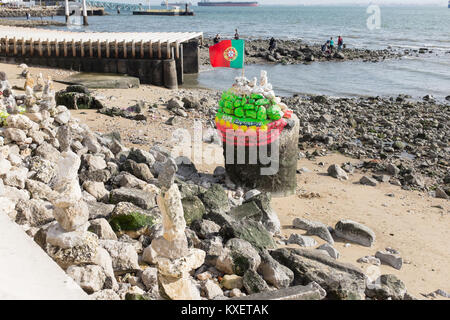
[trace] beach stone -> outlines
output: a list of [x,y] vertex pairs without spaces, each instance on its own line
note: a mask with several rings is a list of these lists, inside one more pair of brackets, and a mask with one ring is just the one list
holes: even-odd
[[241,276],[245,273],[246,270],[251,269],[256,270],[259,266],[261,262],[261,259],[258,253],[252,246],[250,243],[241,239],[236,238],[228,240],[222,253],[218,258],[215,267],[219,270],[227,274],[235,274]]
[[221,282],[220,283],[224,288],[229,290],[238,289],[242,289],[243,287],[243,281],[242,277],[234,274],[230,275],[226,274],[227,275],[224,275]]
[[177,259],[185,256],[189,254],[188,241],[186,237],[180,237],[172,240],[167,240],[164,236],[153,239],[150,248],[149,246],[147,251],[152,250],[155,252],[147,252],[147,254],[143,253],[149,257],[149,263],[155,263],[152,259],[156,256],[160,256],[171,259]]
[[394,275],[390,274],[381,275],[374,283],[368,285],[365,292],[367,296],[373,299],[382,300],[390,299],[395,300],[403,300],[405,295],[407,291],[405,284],[399,279]]
[[90,225],[88,229],[88,231],[89,231],[95,234],[100,238],[98,239],[107,240],[117,240],[117,237],[107,220],[103,218],[98,218],[100,219],[91,220],[89,221]]
[[142,272],[141,276],[141,280],[145,286],[147,290],[151,290],[158,286],[158,281],[157,268],[149,267]]
[[398,254],[393,253],[386,251],[377,251],[375,255],[375,257],[379,259],[382,263],[386,264],[398,270],[400,270],[403,264],[403,260],[401,256]]
[[442,188],[438,187],[437,189],[436,187],[435,194],[436,198],[447,199],[449,199],[449,197],[446,193]]
[[331,257],[335,259],[338,259],[340,254],[338,250],[328,243],[325,243],[317,248],[317,250],[321,250],[326,251],[329,255]]
[[135,188],[126,188],[122,187],[122,188],[112,190],[110,193],[110,204],[117,204],[121,202],[130,202],[143,209],[151,209],[156,207],[155,196],[157,195]]
[[83,158],[90,170],[101,170],[106,168],[107,167],[106,162],[103,158],[99,156],[95,156],[90,154],[88,154],[83,157]]
[[[281,230],[281,224],[278,217],[277,213],[273,209],[271,205],[271,197],[270,193],[263,192],[258,194],[254,193],[253,197],[246,193],[247,199],[243,205],[252,204],[259,209],[260,213],[260,218],[256,221],[260,221],[263,225],[270,233],[274,234],[278,234]],[[257,216],[255,213],[255,218]]]
[[53,207],[51,203],[42,200],[32,199],[27,201],[19,200],[15,208],[17,212],[16,221],[17,223],[22,224],[28,223],[32,226],[38,227],[53,221],[54,220],[53,211]]
[[128,172],[140,179],[147,182],[151,182],[152,181],[154,177],[149,168],[147,164],[143,163],[138,163],[132,160],[128,159],[121,166],[121,170],[124,171]]
[[226,213],[230,211],[230,206],[227,195],[225,191],[222,186],[217,184],[213,184],[202,196],[202,200],[206,208],[211,211],[221,213]]
[[120,298],[119,296],[114,290],[110,289],[104,289],[106,290],[101,290],[90,295],[90,298],[93,300],[104,300],[109,301],[120,300]]
[[86,266],[71,266],[65,271],[83,290],[89,294],[99,291],[103,288],[106,278],[105,274],[102,267],[95,265],[90,265]]
[[190,197],[186,197],[181,200],[184,212],[184,217],[187,225],[190,226],[194,220],[201,220],[206,211],[205,207],[203,203],[198,197],[194,196]]
[[268,291],[270,290],[267,284],[264,280],[255,270],[250,269],[245,272],[245,273],[243,277],[243,285],[246,290],[248,294],[260,293],[261,292]]
[[114,272],[117,275],[123,274],[129,272],[133,272],[141,269],[140,268],[138,262],[138,255],[133,245],[125,242],[121,242],[112,240],[100,240],[99,242],[100,246],[106,250],[110,255],[112,260],[112,264]]
[[307,235],[315,235],[331,244],[332,245],[334,244],[334,240],[327,226],[324,224],[320,222],[315,221],[311,221],[303,218],[295,218],[293,221],[293,227],[307,231]]
[[246,294],[242,293],[240,289],[236,288],[233,288],[235,289],[230,290],[229,294],[230,298],[235,298],[244,297],[245,295]]
[[311,247],[317,245],[317,241],[310,237],[297,234],[293,233],[295,234],[291,234],[288,240],[288,243],[291,244],[296,244],[303,247]]
[[1,157],[0,158],[0,176],[3,175],[7,174],[10,170],[12,166],[11,167],[11,163],[8,160]]
[[329,166],[327,170],[328,174],[333,177],[339,179],[348,180],[348,176],[346,172],[338,165],[336,164],[332,164],[334,165]]
[[386,170],[389,174],[393,176],[397,176],[400,172],[400,169],[394,164],[391,163],[387,165]]
[[195,231],[197,235],[200,239],[204,239],[211,238],[217,236],[219,232],[221,227],[217,224],[212,221],[208,220],[194,220],[190,227],[193,231]]
[[161,212],[164,234],[164,238],[169,241],[185,237],[186,222],[184,218],[184,213],[179,190],[177,186],[174,183],[167,191],[162,193],[158,195],[157,200],[158,206]]
[[30,178],[41,182],[45,184],[49,184],[56,175],[57,173],[56,168],[56,164],[37,156],[31,158],[29,162],[30,163],[29,167],[30,173],[33,173]]
[[349,264],[341,263],[330,257],[314,250],[303,249],[281,248],[270,252],[271,256],[280,263],[292,270],[294,273],[294,280],[293,285],[315,282],[327,291],[327,298],[343,300],[362,299],[366,298],[364,292],[366,287],[365,274],[357,268]]
[[188,278],[181,278],[159,277],[159,284],[161,296],[173,300],[199,300],[201,299],[199,290],[196,286],[192,279]]
[[89,181],[85,181],[83,184],[83,189],[85,190],[94,197],[97,201],[106,202],[109,198],[109,191],[107,191],[104,185],[105,184],[101,182]]
[[377,182],[374,178],[368,177],[367,176],[363,176],[360,180],[360,184],[364,185],[373,186],[377,186],[378,183]]
[[263,278],[267,283],[272,285],[278,289],[285,288],[290,286],[294,279],[294,273],[288,268],[284,266],[270,256],[270,254],[266,251],[260,252],[261,262],[257,270],[259,274],[261,274]]
[[375,233],[368,227],[354,221],[350,220],[340,220],[335,227],[335,234],[339,237],[359,244],[368,247],[372,246],[372,245],[375,240]]
[[71,231],[75,230],[86,223],[89,218],[89,209],[86,203],[80,199],[75,200],[68,198],[61,197],[53,202],[54,209],[53,214],[55,218],[66,231]]
[[35,156],[38,156],[44,159],[54,163],[58,163],[59,160],[61,155],[59,151],[54,147],[50,144],[45,142],[46,143],[41,144],[35,151]]
[[153,155],[150,153],[141,149],[136,148],[132,148],[129,153],[128,158],[129,159],[133,160],[138,163],[144,163],[148,165],[150,168],[155,163],[155,159]]
[[237,238],[245,240],[252,244],[255,247],[261,249],[275,248],[276,246],[271,233],[267,231],[261,223],[256,221],[248,220],[241,220],[237,221],[233,219],[226,215],[219,217],[213,217],[210,213],[207,217],[211,220],[222,226],[220,231],[220,235],[226,240]]
[[148,229],[160,221],[160,215],[155,211],[151,211],[143,210],[136,206],[130,203],[124,202],[120,202],[114,209],[110,216],[109,222],[111,226],[114,231],[120,234],[126,234],[132,238],[135,239],[139,238],[142,234],[147,234]]
[[158,275],[163,277],[182,278],[189,278],[189,273],[193,270],[197,269],[203,265],[205,258],[205,253],[203,250],[191,248],[187,254],[179,258],[172,259],[167,257],[159,256],[156,258],[157,262]]
[[361,263],[365,263],[374,265],[379,266],[381,263],[380,259],[377,258],[373,256],[365,256],[358,259],[357,262]]
[[115,208],[115,206],[111,204],[106,204],[98,202],[86,202],[89,212],[89,218],[90,220],[99,218],[103,218],[108,219],[111,214]]
[[19,189],[24,189],[25,187],[25,182],[27,179],[28,169],[23,167],[12,167],[3,177],[3,184],[11,187],[15,187]]
[[205,294],[205,297],[211,300],[219,296],[223,296],[223,292],[219,285],[217,283],[212,280],[206,280],[202,286],[202,290]]
[[23,130],[15,128],[7,128],[4,132],[4,136],[8,139],[12,141],[17,143],[22,144],[26,142],[27,136],[25,132]]

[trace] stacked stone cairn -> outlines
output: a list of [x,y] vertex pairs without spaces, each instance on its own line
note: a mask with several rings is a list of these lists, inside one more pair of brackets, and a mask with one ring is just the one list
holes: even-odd
[[[48,255],[94,299],[221,299],[236,298],[254,294],[275,294],[279,297],[288,296],[300,299],[321,299],[325,297],[340,299],[388,298],[399,299],[406,297],[406,289],[401,281],[392,276],[375,290],[366,286],[366,277],[358,268],[339,262],[329,239],[328,247],[318,250],[310,248],[276,248],[289,242],[280,235],[280,221],[270,204],[272,195],[255,190],[246,190],[232,183],[223,167],[217,167],[212,175],[200,173],[185,157],[172,158],[169,151],[159,146],[152,146],[149,151],[125,148],[118,133],[98,134],[74,118],[66,107],[56,104],[51,78],[46,80],[41,92],[36,92],[28,82],[25,94],[14,94],[4,73],[0,73],[0,84],[4,94],[0,99],[0,111],[4,115],[0,129],[0,214],[5,214],[22,227]],[[363,239],[371,244],[375,237],[367,230],[347,221],[338,227],[341,238],[358,229]]]

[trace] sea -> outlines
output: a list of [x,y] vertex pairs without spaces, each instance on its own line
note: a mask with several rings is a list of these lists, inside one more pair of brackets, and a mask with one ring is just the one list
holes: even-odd
[[[194,6],[195,16],[166,17],[162,16],[133,16],[131,11],[122,8],[120,14],[113,10],[108,10],[109,16],[89,16],[89,27],[71,26],[77,31],[86,31],[131,32],[171,31],[175,32],[198,31],[204,32],[205,37],[212,37],[219,32],[222,39],[231,38],[237,28],[242,39],[254,39],[274,37],[278,39],[300,39],[312,43],[323,43],[332,36],[335,40],[340,34],[349,48],[385,49],[389,47],[400,50],[416,50],[427,47],[432,53],[409,56],[377,63],[357,61],[339,62],[318,62],[310,64],[290,65],[245,65],[245,75],[251,78],[259,75],[261,70],[266,70],[277,94],[287,96],[295,94],[324,94],[334,96],[394,96],[400,94],[407,94],[419,99],[426,95],[430,94],[443,101],[450,93],[450,8],[419,6],[412,7],[376,6],[264,6],[247,8],[243,7],[200,7]],[[235,77],[242,74],[242,70],[218,68],[204,68],[197,76],[187,77],[187,87],[204,87],[224,90],[230,86]],[[65,17],[53,17],[62,21]],[[57,30],[62,27],[50,27]]]

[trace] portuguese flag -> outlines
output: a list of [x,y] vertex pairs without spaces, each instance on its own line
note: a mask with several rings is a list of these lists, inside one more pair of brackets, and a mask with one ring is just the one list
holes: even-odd
[[215,45],[211,46],[209,49],[210,56],[210,60],[212,67],[243,68],[244,64],[244,40],[224,40]]

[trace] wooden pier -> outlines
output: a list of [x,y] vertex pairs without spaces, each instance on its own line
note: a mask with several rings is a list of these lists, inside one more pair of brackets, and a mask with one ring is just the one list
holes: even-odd
[[174,88],[183,83],[183,74],[198,73],[199,69],[199,43],[203,41],[203,32],[149,32],[137,33],[119,32],[115,33],[99,32],[75,32],[0,26],[0,61],[10,63],[25,63],[30,65],[47,66],[86,72],[115,73],[139,77],[141,82],[170,88]]

